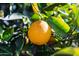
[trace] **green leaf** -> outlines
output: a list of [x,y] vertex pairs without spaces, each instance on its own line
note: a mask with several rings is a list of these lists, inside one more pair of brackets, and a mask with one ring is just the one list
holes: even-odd
[[79,28],[79,7],[76,6],[78,5],[72,4],[71,7],[72,8],[72,12],[73,12],[75,16],[74,19],[76,19],[76,23],[78,24],[76,24]]
[[77,23],[78,28],[79,26],[79,15],[76,21]]
[[12,37],[14,29],[10,28],[12,29],[8,29],[4,31],[2,35],[2,39],[3,41],[7,41]]
[[2,34],[3,30],[1,26],[0,27],[0,34]]
[[[49,18],[45,14],[41,14],[41,16],[37,14],[33,14],[31,18],[32,20],[38,20],[41,19],[43,17],[44,19]],[[43,16],[41,17],[41,16]]]
[[[56,34],[57,35],[61,37],[65,36],[67,34],[63,31],[57,26],[53,23],[52,24],[52,20],[50,19],[48,19],[47,22],[55,32]],[[61,40],[60,38],[59,40]]]
[[52,14],[53,16],[53,11],[45,11],[46,15],[50,17]]
[[43,10],[48,11],[50,11],[54,9],[55,7],[62,6],[66,5],[66,3],[56,3],[52,4],[48,6],[47,5],[44,9],[43,7]]
[[32,15],[31,19],[36,20],[38,20],[42,18],[37,14],[33,14],[33,17]]
[[72,11],[75,15],[77,18],[78,14],[78,9],[76,5],[74,4],[71,5]]
[[52,22],[53,23],[66,33],[69,32],[70,28],[68,24],[62,19],[60,15],[57,17],[53,17],[51,18]]
[[66,5],[59,7],[58,6],[58,10],[64,11],[65,12],[69,14],[70,12],[69,8],[70,10],[70,4],[66,4]]
[[9,45],[3,45],[5,44],[1,45],[0,43],[0,56],[12,56],[13,55],[11,47],[7,46]]
[[74,49],[72,47],[68,47],[63,49],[62,49],[52,55],[56,56],[73,56],[74,52]]
[[24,45],[24,40],[22,35],[17,37],[15,42],[16,48],[16,55],[19,55]]
[[48,7],[49,6],[53,4],[54,3],[46,3]]

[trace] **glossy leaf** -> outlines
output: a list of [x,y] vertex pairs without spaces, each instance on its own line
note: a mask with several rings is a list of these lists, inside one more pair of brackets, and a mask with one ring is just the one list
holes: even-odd
[[14,29],[7,29],[7,31],[6,29],[2,35],[2,39],[3,41],[7,41],[12,37]]
[[[55,32],[55,34],[61,37],[65,36],[67,34],[64,32],[57,26],[53,23],[52,22],[51,17],[48,21],[47,19],[47,22]],[[61,40],[60,38],[59,40]]]
[[66,33],[70,30],[70,28],[68,24],[60,17],[62,16],[57,16],[59,17],[52,17],[52,22],[62,30]]
[[[32,20],[40,20],[43,17],[45,19],[49,18],[45,14],[41,14],[41,16],[37,14],[35,14],[31,17]],[[41,17],[41,16],[43,16]]]

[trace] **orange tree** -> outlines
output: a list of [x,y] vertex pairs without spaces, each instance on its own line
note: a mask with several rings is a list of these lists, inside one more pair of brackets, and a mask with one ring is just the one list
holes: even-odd
[[[42,56],[46,55],[44,56],[57,55],[70,55],[74,56],[75,55],[79,55],[76,51],[78,51],[78,48],[74,48],[79,46],[79,21],[78,17],[79,19],[78,13],[79,15],[79,5],[77,4],[60,3],[32,3],[34,4],[29,3],[26,3],[22,4],[16,4],[18,8],[9,9],[11,10],[9,11],[13,11],[11,15],[9,16],[15,16],[13,15],[18,16],[17,15],[22,19],[21,20],[19,19],[15,21],[13,20],[8,22],[10,23],[8,26],[7,23],[2,20],[0,22],[0,41],[1,39],[0,44],[0,55],[20,55],[33,56],[31,55],[35,56],[38,55]],[[14,12],[17,13],[15,11],[22,14],[18,14],[16,15],[14,14],[13,14]],[[12,3],[10,7],[13,6],[14,6]],[[12,24],[16,24],[16,27],[15,25],[13,26]],[[18,18],[16,17],[15,17],[16,20]],[[75,51],[72,53],[70,52]],[[62,49],[65,48],[67,49]],[[12,18],[14,19],[14,17]],[[21,17],[22,16],[24,17]],[[18,34],[15,34],[16,33]]]

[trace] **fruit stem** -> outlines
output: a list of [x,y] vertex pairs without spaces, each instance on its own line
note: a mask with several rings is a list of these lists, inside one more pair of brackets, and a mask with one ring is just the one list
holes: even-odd
[[41,19],[38,20],[43,20],[43,17],[41,13],[39,11],[38,14],[39,15]]

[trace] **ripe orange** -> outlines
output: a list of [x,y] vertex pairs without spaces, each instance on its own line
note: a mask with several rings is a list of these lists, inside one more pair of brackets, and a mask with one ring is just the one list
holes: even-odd
[[33,44],[39,45],[43,45],[47,43],[49,41],[51,34],[51,28],[50,27],[45,21],[39,20],[40,21],[36,21],[33,23],[32,24],[28,31],[28,36],[30,40]]

